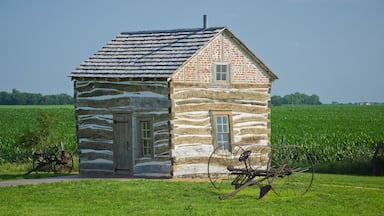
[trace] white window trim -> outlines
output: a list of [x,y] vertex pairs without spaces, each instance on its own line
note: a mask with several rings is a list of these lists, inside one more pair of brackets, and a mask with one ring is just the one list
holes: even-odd
[[[231,64],[228,62],[216,62],[212,64],[212,79],[213,83],[218,84],[222,84],[226,85],[230,83],[231,73]],[[215,73],[217,72],[216,67],[218,65],[226,65],[227,69],[226,74],[226,80],[217,80],[216,77],[217,74]]]
[[212,138],[212,143],[214,147],[215,148],[219,147],[218,146],[217,127],[216,129],[217,125],[216,118],[217,116],[226,115],[228,116],[229,136],[229,144],[230,148],[229,150],[230,152],[232,148],[234,143],[233,130],[233,122],[232,111],[228,110],[210,110],[211,116],[212,134],[213,140]]
[[[153,159],[154,157],[154,150],[155,152],[154,143],[154,133],[153,118],[149,117],[139,116],[141,117],[137,117],[137,137],[138,147],[137,145],[138,151],[138,157],[141,158],[149,158]],[[141,122],[144,121],[149,122],[151,137],[151,156],[149,156],[143,155],[143,149],[141,137],[142,135],[141,126],[140,122]]]

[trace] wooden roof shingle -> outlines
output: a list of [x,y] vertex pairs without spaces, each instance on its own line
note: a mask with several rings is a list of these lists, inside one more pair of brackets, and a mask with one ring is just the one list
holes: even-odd
[[225,27],[214,27],[210,28],[180,29],[175,30],[153,31],[124,32],[120,34],[89,58],[85,61],[70,74],[71,78],[84,77],[117,77],[121,78],[134,77],[170,77],[175,71],[201,48],[219,33],[225,29]]
[[98,77],[113,78],[168,78],[174,74],[177,70],[197,53],[202,48],[223,31],[228,35],[264,69],[272,81],[279,78],[231,32],[225,27],[212,27],[210,28],[200,28],[152,31],[123,32],[117,36],[73,71],[69,76],[73,78],[94,78]]

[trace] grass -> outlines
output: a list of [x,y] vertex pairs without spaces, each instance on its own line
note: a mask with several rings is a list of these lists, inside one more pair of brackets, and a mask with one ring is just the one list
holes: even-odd
[[52,173],[39,173],[41,174],[32,173],[29,175],[24,175],[28,170],[32,168],[31,164],[21,163],[5,163],[0,166],[0,181],[14,180],[31,179],[37,178],[52,177],[56,174]]
[[76,155],[74,158],[73,171],[69,174],[63,174],[51,172],[33,172],[27,175],[24,175],[25,173],[31,169],[32,169],[32,163],[6,163],[0,164],[0,182],[3,181],[12,180],[33,179],[42,178],[53,177],[70,175],[74,175],[78,174],[78,158]]
[[33,185],[25,185],[0,188],[0,211],[4,215],[257,215],[380,215],[384,212],[383,197],[384,190],[383,177],[369,177],[323,174],[317,174],[315,178],[315,182],[309,193],[302,197],[278,197],[272,192],[263,200],[257,200],[259,189],[255,187],[247,188],[235,196],[222,200],[217,199],[218,195],[209,182],[188,182],[168,180],[152,180],[136,179],[124,181],[118,180],[86,180]]

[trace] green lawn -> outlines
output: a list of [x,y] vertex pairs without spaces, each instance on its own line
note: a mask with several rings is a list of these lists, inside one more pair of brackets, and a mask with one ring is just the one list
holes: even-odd
[[141,179],[127,180],[86,180],[34,185],[27,185],[0,188],[0,215],[7,215],[381,215],[384,211],[384,177],[372,177],[324,174],[316,174],[314,184],[309,193],[302,197],[278,197],[272,192],[263,200],[257,200],[259,191],[258,187],[251,187],[244,190],[235,196],[224,200],[218,200],[218,195],[209,182],[191,182],[167,180],[147,180]]

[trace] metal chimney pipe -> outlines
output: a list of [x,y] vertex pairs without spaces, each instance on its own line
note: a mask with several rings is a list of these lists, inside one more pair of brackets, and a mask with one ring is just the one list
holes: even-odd
[[203,28],[206,29],[207,27],[207,15],[203,15]]

